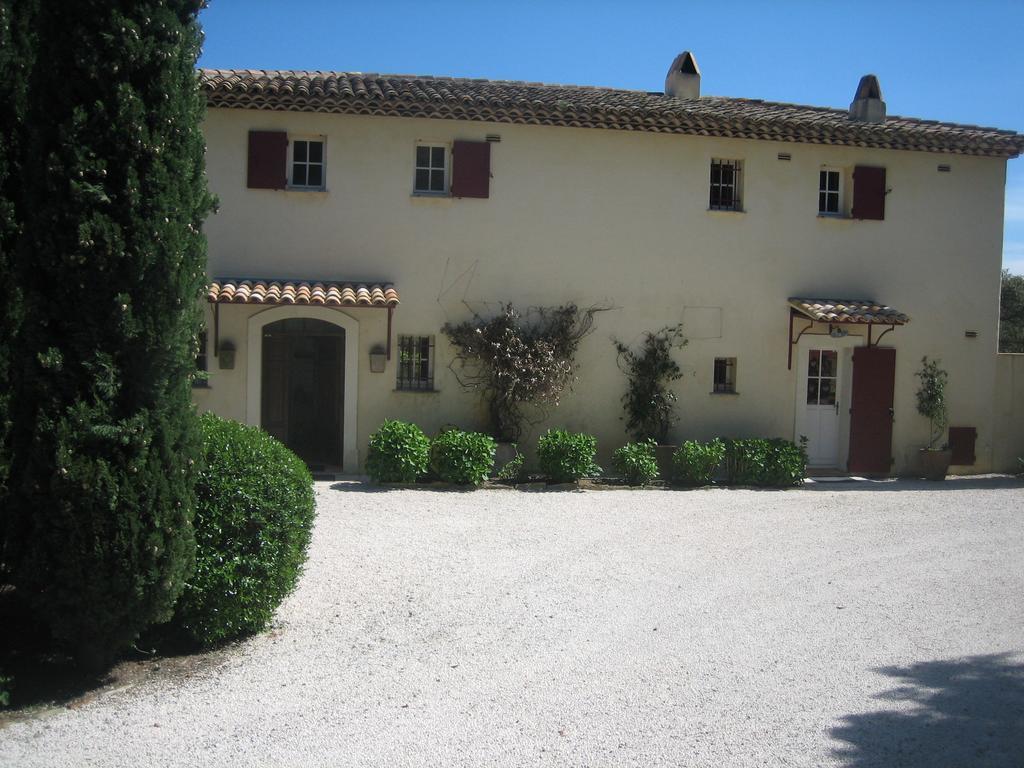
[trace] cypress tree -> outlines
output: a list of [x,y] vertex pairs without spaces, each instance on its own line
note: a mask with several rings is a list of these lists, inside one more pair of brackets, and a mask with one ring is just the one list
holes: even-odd
[[20,186],[20,152],[25,133],[26,85],[33,61],[32,38],[36,5],[35,0],[22,0],[16,3],[0,0],[0,284],[6,292],[0,301],[0,578],[3,578],[6,519],[7,504],[5,500],[10,457],[8,437],[10,428],[9,408],[12,356],[20,315],[20,293],[13,279],[12,251],[20,230],[19,190]]
[[12,385],[13,420],[7,557],[18,589],[80,660],[92,667],[109,661],[151,623],[167,620],[195,560],[191,523],[199,442],[190,389],[199,319],[198,303],[205,279],[205,242],[199,227],[212,205],[203,174],[202,101],[194,68],[201,41],[198,0],[80,0],[70,3],[43,1],[36,22],[36,62],[28,81],[26,120],[33,130],[22,154],[23,233],[17,239],[13,270],[23,294],[23,316]]

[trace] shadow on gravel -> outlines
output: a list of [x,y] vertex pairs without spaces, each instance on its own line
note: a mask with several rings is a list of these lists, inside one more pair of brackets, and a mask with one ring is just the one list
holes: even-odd
[[876,699],[913,708],[902,711],[884,710],[844,716],[842,725],[832,728],[829,735],[845,744],[832,750],[847,768],[887,767],[920,768],[960,768],[968,766],[985,766],[989,768],[1019,768],[1024,762],[1024,664],[1013,662],[1011,654],[992,654],[961,659],[918,663],[905,667],[887,667],[874,670],[898,682],[896,687],[876,695]]
[[106,690],[132,684],[159,672],[186,677],[215,663],[223,646],[201,650],[185,639],[172,633],[165,627],[153,627],[142,635],[134,647],[128,650],[107,669],[97,672],[80,668],[50,634],[47,628],[35,618],[13,588],[6,585],[0,588],[0,675],[12,678],[10,708],[0,708],[0,729],[6,721],[34,715],[39,706],[64,706],[75,709],[101,695]]
[[445,493],[470,493],[475,490],[473,487],[442,484],[418,483],[407,484],[401,483],[379,485],[368,481],[356,480],[334,482],[328,487],[333,491],[361,493],[389,493],[409,490]]
[[939,491],[943,492],[977,490],[1004,489],[1024,489],[1024,477],[1002,476],[970,477],[971,476],[953,477],[943,481],[932,481],[920,479],[865,480],[857,481],[853,480],[833,482],[817,482],[803,486],[804,490],[819,492],[838,492],[847,491],[870,492],[927,491]]
[[[646,492],[661,491],[683,494],[712,490],[721,491],[755,491],[761,493],[790,493],[802,491],[819,492],[879,492],[932,491],[947,492],[1004,489],[1024,489],[1024,477],[1003,475],[976,477],[967,476],[953,477],[941,482],[908,478],[869,480],[816,481],[799,487],[780,488],[718,485],[695,488],[655,485],[639,488],[608,482],[589,484],[579,487],[569,484],[546,485],[542,482],[526,483],[516,486],[488,483],[482,488],[537,493],[559,493],[568,491],[629,490]],[[443,483],[397,483],[380,485],[361,478],[334,481],[329,487],[332,491],[362,493],[389,493],[410,490],[440,493],[472,493],[476,488]]]

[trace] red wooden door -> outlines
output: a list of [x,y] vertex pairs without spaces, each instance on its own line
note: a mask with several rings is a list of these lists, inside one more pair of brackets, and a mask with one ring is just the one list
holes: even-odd
[[848,471],[876,474],[890,474],[892,465],[892,443],[895,361],[895,348],[859,347],[853,352],[853,368]]

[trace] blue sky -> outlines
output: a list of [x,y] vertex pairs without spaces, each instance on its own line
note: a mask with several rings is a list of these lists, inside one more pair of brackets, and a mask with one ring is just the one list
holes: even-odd
[[[1024,0],[844,2],[799,0],[708,2],[507,1],[467,0],[349,3],[320,0],[213,0],[201,17],[207,36],[200,65],[213,68],[310,69],[480,77],[661,90],[669,63],[683,49],[694,51],[702,70],[703,93],[847,108],[860,76],[871,71],[879,76],[889,113],[991,126],[1024,132],[1024,47],[1019,43],[1024,24]],[[1004,266],[1024,275],[1024,157],[1008,162]]]

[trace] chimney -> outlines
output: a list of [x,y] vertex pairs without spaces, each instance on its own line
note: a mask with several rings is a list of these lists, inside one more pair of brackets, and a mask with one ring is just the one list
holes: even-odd
[[700,97],[700,86],[701,74],[694,56],[688,51],[684,51],[675,58],[666,76],[665,85],[665,95],[687,99],[695,99]]
[[853,101],[850,106],[849,113],[849,120],[872,123],[884,123],[886,118],[886,105],[882,98],[880,86],[877,77],[873,74],[868,74],[861,78]]

